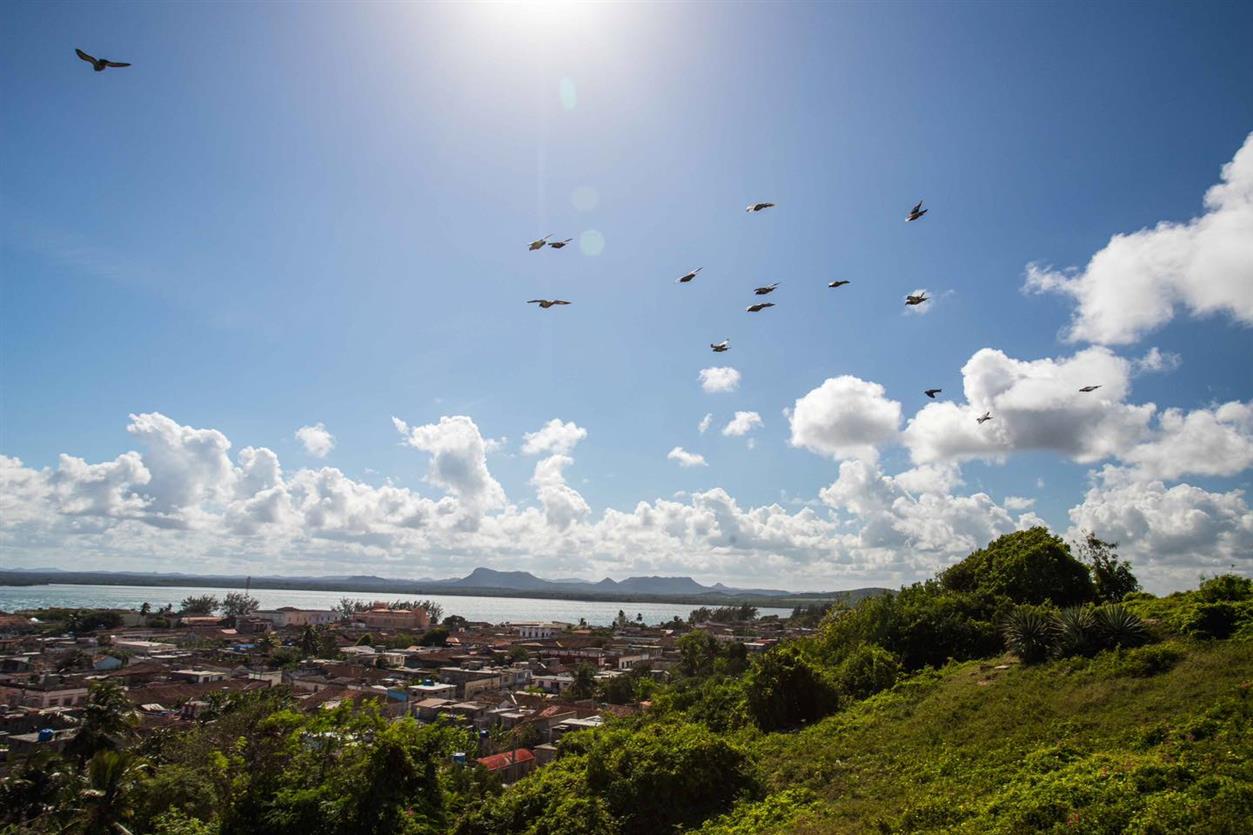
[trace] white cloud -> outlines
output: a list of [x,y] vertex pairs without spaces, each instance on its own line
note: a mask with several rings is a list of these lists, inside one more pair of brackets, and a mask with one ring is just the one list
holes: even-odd
[[566,530],[575,522],[587,516],[590,511],[589,506],[581,494],[566,483],[563,470],[574,462],[568,456],[557,454],[544,459],[538,462],[531,482],[536,488],[538,497],[544,509],[546,521],[551,525],[561,530]]
[[702,389],[707,393],[718,393],[731,392],[738,389],[741,379],[740,371],[732,367],[712,367],[703,369],[699,373],[699,378]]
[[722,430],[724,436],[740,437],[747,434],[755,428],[761,427],[763,423],[761,416],[756,411],[736,411],[734,417]]
[[568,455],[578,443],[587,437],[587,430],[577,425],[572,421],[566,423],[555,417],[535,432],[524,434],[522,452],[528,455],[553,454]]
[[411,427],[395,417],[392,421],[405,438],[408,445],[431,454],[426,480],[458,498],[467,511],[467,519],[471,522],[484,511],[505,505],[505,495],[502,487],[489,473],[486,463],[486,444],[475,422],[467,416],[445,416],[436,424]]
[[1210,492],[1187,483],[1167,487],[1161,480],[1144,480],[1129,469],[1106,467],[1094,477],[1094,483],[1081,504],[1070,510],[1072,539],[1089,530],[1104,539],[1120,542],[1120,552],[1131,559],[1135,571],[1154,590],[1163,591],[1195,584],[1198,574],[1225,571],[1234,563],[1244,574],[1253,569],[1253,516],[1242,491]]
[[698,430],[700,434],[704,434],[708,429],[712,423],[713,417],[712,413],[707,413],[698,424]]
[[1166,373],[1176,370],[1182,363],[1182,358],[1179,354],[1162,351],[1156,347],[1151,347],[1142,357],[1133,361],[1132,366],[1134,374],[1138,375],[1148,373]]
[[672,460],[678,462],[681,467],[687,468],[699,466],[706,466],[705,458],[699,454],[689,452],[679,446],[675,446],[666,456],[668,460]]
[[1212,409],[1201,409],[1186,413],[1177,409],[1168,409],[1161,413],[1156,430],[1150,439],[1131,448],[1118,456],[1125,462],[1134,465],[1140,475],[1150,478],[1174,479],[1186,474],[1221,476],[1235,475],[1253,465],[1253,403],[1230,402]]
[[1030,498],[1015,496],[1006,496],[1002,503],[1006,509],[1014,511],[1022,511],[1030,509],[1034,506],[1036,501],[1034,498]]
[[1082,270],[1059,271],[1034,264],[1028,265],[1024,289],[1030,292],[1059,292],[1074,298],[1077,307],[1067,335],[1068,340],[1127,345],[1170,320],[1181,305],[1197,316],[1226,313],[1245,324],[1253,324],[1253,133],[1221,171],[1221,181],[1205,194],[1206,213],[1185,223],[1160,222],[1155,228],[1113,236]]
[[[1140,406],[1122,402],[1129,390],[1130,363],[1103,347],[1091,347],[1067,358],[1026,361],[1010,358],[999,350],[984,348],[975,353],[962,369],[966,404],[949,401],[929,403],[910,420],[902,436],[914,462],[921,463],[978,458],[999,458],[1013,451],[1054,450],[1081,462],[1092,462],[1126,449],[1149,435],[1148,425],[1156,408],[1151,404]],[[994,420],[980,425],[975,419],[987,410]],[[1097,391],[1082,394],[1078,389],[1087,385],[1101,385]]]
[[846,375],[836,378],[831,378],[796,401],[790,416],[792,445],[837,458],[860,458],[872,462],[878,459],[878,446],[896,440],[901,417],[901,403],[887,398],[883,386]]
[[312,425],[301,426],[296,432],[295,436],[309,454],[318,458],[324,458],[331,452],[335,445],[335,438],[325,427],[322,422]]

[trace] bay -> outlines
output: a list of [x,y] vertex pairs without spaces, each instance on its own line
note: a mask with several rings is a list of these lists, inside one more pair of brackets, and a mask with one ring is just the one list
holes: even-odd
[[[621,609],[632,621],[641,613],[646,624],[657,624],[678,617],[685,620],[697,604],[591,601],[479,596],[390,594],[385,600],[431,600],[441,605],[445,615],[459,615],[469,620],[496,623],[534,621],[557,621],[575,623],[584,618],[589,625],[609,625]],[[0,611],[11,612],[22,609],[57,607],[76,608],[116,608],[137,609],[146,601],[155,609],[170,603],[176,607],[185,597],[211,594],[221,599],[238,588],[48,584],[35,586],[0,586]],[[313,609],[330,609],[343,597],[369,601],[383,597],[360,592],[325,590],[254,589],[251,593],[265,610],[285,606]],[[761,607],[758,615],[790,616],[792,609]]]

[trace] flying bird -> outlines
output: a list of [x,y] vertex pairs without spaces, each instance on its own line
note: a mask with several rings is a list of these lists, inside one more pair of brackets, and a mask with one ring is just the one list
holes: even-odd
[[535,251],[543,248],[548,243],[547,239],[552,236],[551,234],[531,242],[528,246],[529,251]]
[[778,281],[770,285],[761,287],[757,287],[753,292],[757,295],[766,295],[774,291],[779,285]]
[[942,389],[938,388],[934,388],[925,390],[924,389],[924,393],[929,399],[934,399],[937,394],[941,393]]
[[711,343],[710,346],[714,353],[719,353],[726,352],[730,348],[729,339],[725,339],[719,343]]
[[774,303],[765,302],[763,303],[756,303],[751,305],[746,308],[746,312],[755,313],[767,308],[775,306]]
[[555,305],[568,305],[572,303],[566,300],[554,299],[534,299],[529,301],[526,303],[536,304],[543,309],[547,309]]
[[775,206],[775,203],[765,202],[751,204],[746,207],[746,212],[752,213],[756,213]]
[[565,240],[553,242],[548,242],[548,246],[555,249],[559,249],[563,248],[569,244],[573,239],[565,239]]
[[1101,385],[1089,385],[1080,388],[1079,391],[1083,393],[1089,393],[1098,389],[1101,388]]
[[978,424],[982,424],[993,419],[989,412],[986,412],[976,420]]
[[108,68],[120,68],[132,66],[130,63],[113,61],[102,58],[98,59],[77,48],[74,50],[79,58],[91,64],[96,72],[101,72]]
[[829,282],[828,287],[831,288],[837,288],[852,283],[848,280],[837,280]]
[[907,222],[912,222],[917,220],[927,213],[928,209],[922,209],[923,201],[919,201],[910,211],[907,217]]
[[703,268],[704,267],[699,267],[676,279],[676,283],[688,283],[692,281]]
[[909,306],[913,306],[921,304],[929,300],[925,293],[921,293],[917,295],[907,295],[905,303]]

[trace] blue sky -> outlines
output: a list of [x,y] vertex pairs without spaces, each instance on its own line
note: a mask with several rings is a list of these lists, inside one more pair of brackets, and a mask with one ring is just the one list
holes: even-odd
[[[1122,542],[1153,588],[1179,587],[1220,566],[1249,570],[1253,514],[1248,510],[1253,280],[1247,244],[1252,186],[1237,178],[1223,207],[1202,202],[1253,130],[1248,4],[1044,4],[706,5],[8,4],[0,37],[2,245],[0,454],[10,457],[3,560],[10,564],[445,576],[479,564],[559,575],[675,574],[810,589],[921,578],[999,532],[1041,520],[1060,533],[1087,527]],[[1019,364],[1086,356],[1108,373],[1104,416],[1029,392],[970,395],[1003,376],[1067,376],[1055,367],[973,363],[988,348]],[[1005,436],[987,448],[944,443],[946,413],[920,415],[923,387],[942,387],[962,411],[1000,407]],[[1112,236],[1207,218],[1216,218],[1163,257],[1107,250]],[[309,487],[327,467],[364,510],[331,521],[314,506],[344,499]],[[271,450],[284,474],[244,493],[243,448]],[[1103,289],[1122,285],[1170,312],[1131,322]],[[706,393],[697,378],[708,367],[734,367],[742,376],[735,392]],[[555,418],[577,431],[524,453],[524,438]],[[326,456],[313,455],[294,433],[320,422],[335,440]],[[73,56],[74,47],[135,65],[98,74]],[[776,308],[749,316],[753,286],[777,281]],[[840,410],[857,402],[890,423],[893,402],[900,418],[891,432]],[[762,425],[741,437],[720,432],[738,411],[758,413]],[[568,249],[527,252],[526,242],[546,234],[577,239]],[[906,315],[902,297],[924,287],[934,299],[925,315]],[[523,303],[532,297],[567,297],[574,305],[543,311]],[[387,485],[418,509],[389,517]],[[704,456],[704,466],[681,467],[668,451]],[[919,223],[902,222],[918,198],[931,210]],[[779,204],[756,216],[742,210],[757,199]],[[1131,365],[1156,348],[1158,371]],[[700,265],[698,280],[678,287],[673,278]],[[706,346],[727,336],[733,349],[716,356]],[[430,432],[399,434],[392,417]],[[270,516],[250,517],[265,490]],[[1030,263],[1045,276],[1024,292]]]

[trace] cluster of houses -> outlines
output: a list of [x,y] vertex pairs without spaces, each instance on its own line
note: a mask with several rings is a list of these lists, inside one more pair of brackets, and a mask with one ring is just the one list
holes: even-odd
[[[377,608],[356,613],[349,619],[334,611],[286,607],[234,619],[203,616],[176,618],[170,626],[149,627],[140,612],[118,611],[121,626],[84,635],[50,634],[32,616],[0,613],[0,773],[31,751],[62,748],[75,734],[93,682],[107,680],[120,684],[135,709],[141,733],[199,721],[216,694],[285,686],[304,710],[324,710],[351,700],[373,702],[386,716],[414,718],[421,722],[454,721],[477,731],[479,750],[465,755],[511,782],[551,760],[564,733],[599,725],[605,718],[646,710],[647,703],[612,705],[577,697],[575,670],[588,664],[599,683],[620,676],[648,676],[664,680],[678,662],[677,639],[692,628],[706,630],[718,640],[743,642],[749,652],[761,651],[785,636],[785,624],[771,618],[735,624],[675,622],[655,627],[621,621],[612,629],[596,629],[558,622],[494,624],[456,621],[441,646],[397,645],[430,626],[426,610]],[[295,651],[314,628],[324,640],[314,656]]]

